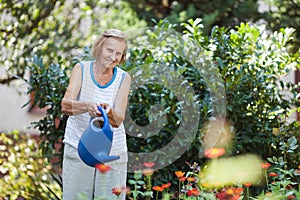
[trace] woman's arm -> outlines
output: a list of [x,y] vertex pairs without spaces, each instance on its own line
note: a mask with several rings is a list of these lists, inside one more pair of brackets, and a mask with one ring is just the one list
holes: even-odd
[[105,108],[106,111],[108,115],[110,124],[114,127],[119,127],[124,120],[128,101],[128,97],[130,89],[131,82],[131,78],[129,74],[127,73],[124,78],[122,83],[117,93],[116,98],[114,104],[114,109],[112,109],[109,105],[105,103],[101,103],[100,105]]
[[82,70],[81,69],[80,64],[76,64],[73,69],[70,77],[69,84],[66,91],[61,103],[61,109],[62,113],[63,113],[70,116],[75,115],[81,114],[87,112],[92,116],[99,116],[101,113],[98,111],[97,106],[95,103],[77,101],[77,97],[81,89],[82,80],[81,78],[82,74]]

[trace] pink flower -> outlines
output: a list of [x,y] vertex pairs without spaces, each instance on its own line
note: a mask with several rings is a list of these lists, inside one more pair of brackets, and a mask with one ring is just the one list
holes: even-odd
[[144,166],[147,168],[151,168],[156,164],[153,162],[144,162],[143,165]]

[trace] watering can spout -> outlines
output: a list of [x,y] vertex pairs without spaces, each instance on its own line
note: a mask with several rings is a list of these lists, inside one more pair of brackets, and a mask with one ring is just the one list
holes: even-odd
[[104,164],[104,163],[116,160],[120,158],[120,157],[115,155],[109,156],[108,156],[105,154],[101,152],[97,157],[97,161],[100,163]]
[[99,120],[96,118],[91,120],[88,126],[82,135],[78,144],[78,148],[77,148],[79,156],[84,163],[92,167],[95,167],[95,165],[100,163],[104,164],[104,163],[116,160],[120,158],[119,156],[109,155],[111,149],[113,137],[113,132],[109,124],[108,117],[105,111],[99,105],[98,109],[102,114],[104,121],[102,126],[97,126]]

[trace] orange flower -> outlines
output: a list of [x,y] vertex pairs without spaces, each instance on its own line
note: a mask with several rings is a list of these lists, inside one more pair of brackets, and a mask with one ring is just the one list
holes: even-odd
[[222,156],[225,152],[226,151],[222,148],[208,148],[210,149],[206,149],[204,152],[205,156],[208,158],[216,158]]
[[248,182],[250,183],[244,183],[243,185],[246,187],[251,187],[252,185],[252,183]]
[[200,195],[200,191],[195,188],[190,189],[192,190],[188,190],[187,195],[190,196],[199,196]]
[[144,166],[147,168],[150,168],[154,166],[156,164],[153,162],[144,162],[143,165]]
[[264,169],[268,169],[271,165],[270,163],[261,163],[261,167]]
[[270,172],[269,175],[270,177],[274,177],[278,176],[278,174],[274,172]]
[[122,192],[123,191],[119,188],[112,188],[112,193],[116,195],[117,196],[119,196]]
[[111,169],[111,167],[107,165],[103,164],[99,163],[101,164],[97,164],[95,165],[96,169],[102,173],[105,173]]
[[194,177],[187,177],[187,181],[189,182],[193,182],[197,179]]
[[174,173],[176,174],[175,175],[179,178],[183,177],[185,173],[186,172],[178,171]]
[[167,183],[162,185],[161,187],[164,189],[169,188],[171,184],[170,182]]
[[164,190],[164,188],[160,186],[154,186],[151,188],[155,191],[160,191],[160,192]]

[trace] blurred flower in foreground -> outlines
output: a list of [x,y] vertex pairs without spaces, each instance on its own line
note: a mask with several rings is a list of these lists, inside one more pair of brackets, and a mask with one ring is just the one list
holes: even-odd
[[204,151],[205,157],[210,158],[216,158],[222,156],[225,152],[226,151],[222,148],[211,148],[207,149]]
[[101,172],[101,173],[105,173],[111,169],[111,167],[107,165],[103,164],[96,164],[95,166],[97,170]]
[[230,119],[223,116],[219,117],[213,117],[203,126],[202,131],[204,134],[203,138],[202,147],[204,149],[208,149],[216,147],[220,148],[229,149],[231,146],[232,141],[234,134],[234,127]]
[[263,162],[258,156],[251,154],[242,155],[233,157],[213,159],[208,162],[203,169],[199,174],[199,183],[198,181],[199,186],[215,187],[228,186],[235,184],[251,183],[254,185],[259,183],[264,175],[263,170],[259,164]]

